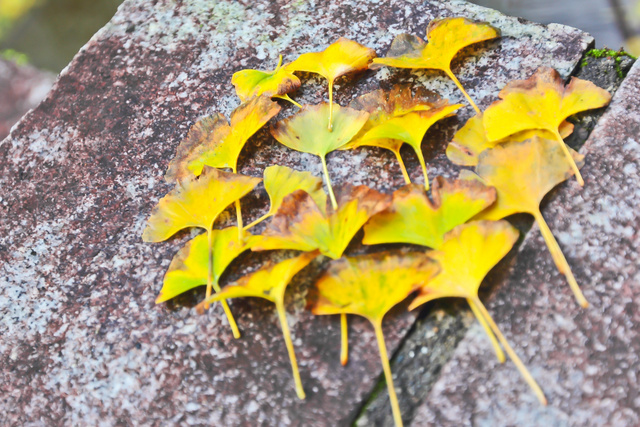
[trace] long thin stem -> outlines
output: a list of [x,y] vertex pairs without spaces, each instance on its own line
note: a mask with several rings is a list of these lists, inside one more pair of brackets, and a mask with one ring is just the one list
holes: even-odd
[[542,390],[520,359],[516,354],[491,317],[489,313],[478,297],[473,297],[472,299],[490,326],[507,353],[525,380],[529,385],[542,405],[547,405],[547,400]]
[[348,321],[346,313],[341,313],[341,347],[340,360],[343,367],[348,363],[348,354],[349,356],[348,347]]
[[473,300],[467,297],[467,301],[471,308],[475,316],[481,325],[484,329],[490,340],[492,344],[498,360],[501,364],[505,362],[505,355],[500,345],[487,322],[482,314],[475,304]]
[[304,400],[306,396],[302,385],[297,362],[286,317],[285,309],[283,303],[280,301],[276,303],[276,308],[280,322],[291,365],[297,394],[300,399]]
[[[204,305],[205,310],[209,308],[209,300],[212,288],[217,292],[220,292],[221,290],[217,282],[213,280],[213,235],[212,230],[210,227],[207,231],[208,237],[208,271],[206,295]],[[221,304],[231,327],[234,338],[238,339],[241,335],[234,317],[226,300],[222,300]]]
[[560,247],[548,226],[540,211],[532,213],[540,229],[542,235],[553,258],[554,262],[560,273],[564,275],[580,306],[586,308],[589,304],[580,289],[580,288]]
[[379,351],[389,395],[395,427],[399,427],[403,426],[401,414],[395,390],[390,366],[382,329],[380,320],[376,322],[372,322],[373,324],[377,340]]
[[294,100],[289,97],[288,94],[283,94],[285,95],[280,95],[274,96],[272,97],[282,99],[290,102],[296,106],[301,109],[303,108],[302,105],[301,105]]
[[481,111],[466,91],[458,79],[453,73],[450,69],[446,69],[445,72],[453,81],[465,97],[476,112],[476,113],[480,115]]
[[564,153],[570,163],[572,169],[576,177],[577,182],[580,186],[584,186],[584,181],[581,175],[580,171],[562,137],[558,131],[554,130],[554,134]]
[[422,152],[420,146],[416,147],[418,148],[413,147],[419,160],[422,170],[424,178],[425,184],[425,188],[428,192],[429,188],[429,183],[427,169],[425,160]]
[[[240,201],[236,199],[235,203],[236,215],[237,219],[238,233],[238,238],[241,242],[243,239],[243,221],[242,217]],[[237,175],[237,162],[236,165],[232,168],[232,172]]]
[[403,177],[405,181],[405,184],[410,184],[411,182],[410,178],[405,165],[399,151],[392,150],[395,155],[398,161]]
[[325,156],[321,154],[320,158],[322,163],[323,170],[326,180],[330,198],[334,211],[338,209],[338,205],[333,190],[328,170]]
[[328,128],[329,132],[332,132],[333,127],[332,123],[333,109],[333,81],[329,80],[328,86],[329,96],[329,104],[330,102],[329,111],[329,115]]
[[245,231],[251,228],[270,217],[271,216],[271,212],[267,212],[267,213],[263,215],[254,221],[244,227],[244,229]]

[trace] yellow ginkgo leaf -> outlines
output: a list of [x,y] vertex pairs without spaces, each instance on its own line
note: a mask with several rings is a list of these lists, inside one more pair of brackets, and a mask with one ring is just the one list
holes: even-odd
[[275,165],[266,168],[264,172],[264,187],[270,199],[270,207],[267,213],[245,227],[246,230],[272,216],[277,212],[286,196],[297,190],[303,190],[308,193],[320,208],[324,209],[326,206],[326,201],[327,197],[322,188],[322,180],[308,172],[300,172],[284,166]]
[[[286,317],[286,310],[284,304],[284,299],[286,288],[296,274],[308,265],[318,254],[317,252],[311,252],[274,264],[269,264],[254,272],[242,277],[235,282],[228,285],[219,293],[210,298],[205,302],[223,301],[227,299],[242,297],[255,297],[267,299],[275,304],[290,360],[297,394],[300,399],[306,399],[299,372],[296,358]],[[203,311],[204,302],[197,307],[198,311]]]
[[369,116],[367,112],[359,111],[337,105],[333,120],[333,130],[328,130],[322,123],[322,119],[330,108],[329,104],[323,103],[318,105],[306,106],[298,113],[277,123],[272,127],[271,132],[275,139],[287,147],[295,150],[320,156],[332,205],[336,210],[337,204],[331,183],[326,162],[326,156],[329,152],[339,149],[348,143],[360,130],[366,122]]
[[451,62],[459,51],[470,45],[499,37],[501,32],[487,23],[478,23],[462,17],[438,19],[431,21],[427,30],[427,43],[418,37],[402,34],[395,38],[386,57],[373,59],[373,63],[399,68],[424,69],[436,69],[445,72],[455,83],[479,115],[480,110],[465,90],[451,70]]
[[401,116],[411,112],[431,110],[436,107],[439,99],[437,95],[422,88],[418,88],[413,96],[411,87],[407,85],[395,85],[389,92],[379,89],[361,96],[351,101],[349,107],[357,110],[369,112],[369,118],[358,134],[342,149],[352,149],[364,146],[373,146],[391,150],[398,160],[405,183],[410,184],[410,179],[400,153],[400,149],[404,142],[400,140],[387,138],[362,140],[361,138],[370,130],[393,118]]
[[243,147],[250,137],[273,117],[278,114],[281,108],[267,96],[255,97],[236,108],[231,115],[231,124],[227,124],[223,115],[219,114],[203,119],[195,124],[188,133],[187,138],[180,143],[174,158],[170,163],[164,178],[169,182],[183,179],[192,175],[199,175],[205,166],[220,168],[231,168],[232,172],[237,172],[237,161]]
[[542,404],[546,405],[546,399],[541,389],[504,337],[478,297],[478,290],[485,276],[511,249],[518,238],[518,231],[505,221],[474,221],[458,226],[446,235],[443,243],[437,251],[432,251],[427,254],[440,264],[441,271],[434,279],[422,285],[419,294],[410,305],[411,310],[429,301],[447,297],[456,297],[465,298],[494,345],[500,361],[504,361],[504,355],[496,341],[496,337],[534,392]]
[[[237,227],[230,227],[220,230],[213,230],[209,233],[202,234],[189,241],[174,257],[165,275],[163,286],[156,300],[157,304],[167,301],[182,293],[199,286],[206,284],[209,289],[213,287],[216,292],[220,292],[219,282],[222,275],[230,263],[243,252],[249,249],[258,241],[259,237],[244,233],[240,240]],[[221,300],[224,311],[230,320],[235,337],[240,337],[235,322],[231,322],[233,317],[226,301]],[[207,307],[210,302],[206,302]]]
[[495,189],[478,182],[467,182],[459,180],[448,180],[439,176],[435,181],[432,192],[433,203],[428,197],[424,190],[420,187],[415,185],[408,185],[394,192],[392,205],[384,211],[374,216],[364,227],[365,235],[362,243],[369,245],[388,243],[404,243],[415,244],[438,249],[442,243],[444,235],[455,227],[464,223],[495,202],[496,194]]
[[[540,203],[546,194],[557,185],[571,177],[573,173],[571,166],[567,163],[563,151],[555,141],[537,137],[523,142],[510,142],[485,151],[480,156],[476,171],[478,175],[465,170],[459,175],[463,179],[477,179],[497,189],[497,200],[495,204],[478,215],[476,219],[500,219],[515,213],[528,213],[534,216],[558,269],[566,278],[580,305],[586,307],[588,303],[582,293],[558,244],[540,212]],[[573,160],[581,165],[584,157],[572,150]]]
[[429,184],[425,160],[421,148],[423,138],[430,127],[440,120],[444,118],[452,116],[463,105],[459,104],[450,105],[445,101],[441,101],[431,109],[424,111],[415,111],[396,117],[390,119],[372,128],[359,138],[360,144],[365,144],[369,141],[374,141],[384,139],[389,139],[401,141],[410,145],[414,150],[420,162],[424,176],[425,184],[425,188],[429,190]]
[[301,83],[298,77],[295,76],[292,71],[282,66],[282,55],[280,55],[276,69],[272,71],[265,71],[250,69],[241,70],[233,74],[231,82],[236,87],[236,93],[242,102],[244,102],[253,97],[262,95],[284,99],[292,103],[301,108],[299,104],[290,98],[287,94],[296,90],[300,87]]
[[267,226],[262,235],[262,241],[254,246],[253,251],[284,249],[307,251],[319,250],[322,254],[334,259],[340,258],[355,234],[372,216],[386,208],[391,201],[390,196],[378,192],[365,186],[345,186],[339,194],[337,211],[329,207],[325,210],[321,209],[310,195],[302,190],[298,190],[286,197],[280,208]]
[[328,119],[328,130],[331,131],[333,124],[333,84],[338,77],[354,72],[366,70],[372,59],[376,57],[375,51],[356,42],[345,38],[341,38],[320,52],[313,52],[302,54],[294,61],[286,66],[287,70],[291,72],[297,71],[315,73],[325,77],[328,81],[329,100]]
[[[458,130],[453,139],[449,144],[446,150],[446,155],[453,163],[464,166],[476,166],[477,164],[479,155],[485,150],[502,143],[517,141],[524,141],[538,135],[552,140],[555,136],[548,131],[539,129],[525,130],[509,136],[501,140],[491,141],[487,139],[481,115],[476,115],[468,119],[463,127]],[[564,138],[568,137],[573,131],[574,125],[567,121],[563,121],[560,125],[559,129],[560,135]]]
[[389,364],[389,360],[382,330],[382,320],[386,313],[393,307],[405,299],[422,285],[427,284],[439,271],[439,266],[423,253],[396,254],[379,253],[360,257],[344,258],[332,262],[328,270],[316,283],[319,297],[311,309],[315,315],[354,314],[367,318],[373,325],[377,340],[392,407],[395,424],[401,426],[402,420]]
[[578,168],[564,142],[559,130],[561,124],[569,117],[579,112],[601,107],[607,105],[612,96],[605,90],[588,81],[572,77],[570,83],[565,87],[564,82],[556,70],[546,67],[540,67],[530,79],[510,82],[505,87],[499,94],[500,100],[492,104],[485,112],[483,116],[483,122],[488,140],[495,141],[525,130],[540,129],[550,132],[558,142],[573,170],[580,185],[584,184]]

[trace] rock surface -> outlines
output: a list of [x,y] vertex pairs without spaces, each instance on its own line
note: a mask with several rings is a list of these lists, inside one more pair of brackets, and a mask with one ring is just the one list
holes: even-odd
[[618,91],[612,103],[583,147],[587,162],[582,172],[587,185],[581,189],[573,180],[565,184],[542,211],[554,231],[591,306],[585,310],[578,307],[562,276],[558,273],[546,250],[537,226],[532,229],[521,248],[509,278],[489,300],[488,307],[498,324],[543,388],[549,401],[549,407],[539,405],[512,365],[499,366],[492,356],[490,345],[477,325],[471,328],[417,413],[413,425],[466,425],[627,426],[640,424],[640,335],[637,328],[640,317],[640,189],[639,185],[640,157],[640,64],[636,63]]
[[[233,301],[232,306],[245,337],[234,341],[219,308],[198,317],[190,307],[203,293],[194,292],[170,304],[155,306],[154,300],[171,257],[190,236],[183,232],[177,239],[158,245],[143,244],[139,238],[151,208],[170,188],[161,177],[179,142],[198,118],[215,110],[228,114],[238,103],[230,84],[231,73],[242,68],[272,68],[281,52],[289,62],[299,53],[321,49],[343,35],[384,53],[394,36],[404,31],[423,36],[426,25],[432,18],[458,15],[489,21],[502,30],[504,38],[468,50],[454,64],[454,70],[480,106],[487,106],[506,82],[527,77],[540,65],[553,66],[568,77],[593,39],[569,27],[529,23],[460,1],[440,1],[250,2],[192,0],[183,2],[129,0],[64,70],[45,102],[25,117],[0,145],[0,416],[1,424],[106,424],[349,425],[374,387],[381,372],[372,329],[361,319],[351,320],[351,361],[347,368],[340,367],[338,357],[339,319],[332,317],[313,317],[304,309],[306,292],[321,268],[317,263],[291,285],[289,314],[307,400],[299,401],[295,396],[287,356],[272,307],[259,301]],[[387,193],[403,183],[391,154],[366,149],[330,154],[329,165],[334,183],[366,184]],[[463,99],[452,83],[438,72],[397,72],[384,69],[365,73],[360,81],[338,80],[336,100],[343,105],[359,93],[401,82],[423,85],[456,103]],[[275,162],[320,174],[321,166],[314,157],[281,147],[263,129],[249,143],[240,159],[240,172],[261,177],[263,168]],[[457,176],[457,170],[443,156],[447,140],[473,110],[465,108],[456,119],[448,119],[427,135],[424,147],[431,175]],[[388,348],[393,352],[415,318],[402,307],[387,316]],[[326,82],[307,75],[302,89],[293,97],[301,103],[317,103],[326,97]],[[244,202],[246,217],[257,218],[266,206],[266,195],[261,193]],[[263,259],[250,254],[232,266],[229,279],[245,273]],[[421,181],[417,160],[407,150],[406,157],[412,179]],[[350,254],[368,250],[355,243]]]

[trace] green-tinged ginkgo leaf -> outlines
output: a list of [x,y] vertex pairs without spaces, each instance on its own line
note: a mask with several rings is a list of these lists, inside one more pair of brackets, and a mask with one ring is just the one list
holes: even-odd
[[451,62],[460,50],[470,45],[499,37],[500,31],[488,24],[475,22],[461,17],[434,19],[427,29],[427,43],[418,37],[407,34],[401,34],[395,38],[386,57],[373,59],[373,63],[398,68],[423,69],[436,69],[445,72],[455,83],[479,115],[480,111],[451,70]]
[[500,362],[505,359],[497,341],[496,337],[519,370],[542,404],[546,404],[546,399],[541,389],[506,340],[478,297],[478,290],[485,276],[511,249],[519,237],[517,230],[505,221],[474,221],[454,228],[451,232],[447,233],[439,250],[427,253],[440,265],[441,271],[433,280],[424,283],[420,288],[420,292],[409,308],[413,309],[429,301],[447,297],[459,297],[467,300],[480,323],[492,341]]
[[320,52],[313,52],[302,54],[294,61],[286,66],[288,71],[299,71],[319,74],[328,80],[329,102],[329,107],[327,111],[328,123],[329,132],[334,124],[332,119],[333,111],[333,84],[338,77],[354,72],[366,70],[370,62],[376,55],[375,51],[364,46],[354,41],[345,38],[341,38]]
[[380,147],[392,151],[398,160],[404,178],[407,185],[411,182],[399,150],[405,141],[390,138],[372,139],[363,140],[362,138],[367,132],[389,120],[415,111],[423,111],[430,110],[439,106],[438,102],[439,96],[422,88],[417,88],[415,96],[410,86],[406,85],[395,85],[389,92],[379,89],[361,96],[351,101],[349,107],[357,110],[369,112],[369,118],[358,134],[342,149],[352,149],[364,146],[371,146]]
[[423,171],[425,182],[425,188],[429,189],[429,184],[425,160],[421,148],[423,138],[431,126],[441,119],[452,116],[462,105],[460,104],[448,105],[446,101],[441,101],[431,109],[424,111],[415,111],[387,120],[371,129],[359,138],[360,144],[365,144],[369,141],[373,141],[385,139],[397,140],[409,144],[414,150],[420,162]]
[[605,90],[588,81],[572,77],[570,83],[565,87],[564,82],[556,70],[546,67],[541,67],[529,79],[509,82],[499,94],[500,100],[492,104],[485,112],[483,116],[483,122],[488,140],[495,141],[525,130],[540,129],[547,131],[553,135],[561,148],[580,185],[584,184],[578,168],[564,142],[559,130],[560,125],[569,117],[579,112],[601,107],[607,105],[612,96]]
[[264,215],[245,227],[247,229],[270,217],[276,213],[282,204],[285,197],[297,190],[303,190],[308,193],[320,208],[324,209],[326,206],[326,201],[327,197],[322,188],[322,180],[308,172],[300,172],[284,166],[275,165],[266,168],[264,172],[264,186],[270,199],[270,207],[268,212]]
[[403,424],[393,383],[386,347],[382,330],[382,319],[391,308],[405,299],[422,285],[427,284],[439,271],[439,266],[423,253],[394,254],[386,253],[379,253],[360,257],[344,258],[332,262],[328,270],[316,283],[319,297],[311,309],[315,315],[353,314],[365,317],[372,323],[375,331],[392,407],[394,420],[397,427]]
[[331,184],[326,161],[326,155],[332,151],[342,148],[356,135],[367,121],[369,114],[366,112],[336,105],[333,120],[333,129],[329,130],[324,126],[322,118],[327,114],[330,107],[329,104],[323,103],[318,105],[306,106],[298,113],[275,124],[271,130],[272,136],[282,144],[291,149],[320,156],[332,204],[336,208],[336,199]]
[[415,185],[408,185],[394,192],[392,205],[384,211],[374,216],[364,227],[365,234],[363,244],[404,243],[415,244],[435,248],[439,248],[443,241],[444,234],[451,230],[456,226],[464,223],[496,201],[496,193],[494,188],[486,186],[481,183],[457,180],[448,180],[439,176],[435,181],[432,192],[433,203],[428,197],[423,188]]
[[237,172],[237,161],[242,149],[250,137],[280,111],[281,107],[268,96],[255,97],[241,105],[232,112],[230,125],[226,123],[224,116],[219,114],[202,119],[193,126],[189,132],[186,139],[181,142],[174,158],[170,163],[164,178],[169,182],[183,179],[192,175],[199,175],[205,166],[220,168],[231,168],[233,172]]
[[[286,316],[284,301],[285,292],[288,285],[296,274],[308,265],[318,254],[317,252],[311,252],[277,263],[271,263],[252,273],[247,275],[228,285],[220,292],[208,299],[206,303],[241,297],[255,297],[267,299],[275,304],[286,345],[289,355],[297,393],[300,399],[305,399],[305,395],[301,381]],[[204,301],[197,308],[200,312],[204,307]]]
[[262,95],[284,99],[289,101],[300,107],[296,102],[289,98],[288,94],[298,89],[301,84],[299,78],[294,75],[293,72],[282,65],[282,55],[280,55],[276,69],[272,71],[265,71],[250,69],[241,70],[233,74],[231,82],[235,86],[236,92],[242,103],[253,97]]
[[[540,210],[540,203],[546,194],[558,184],[570,178],[573,174],[572,168],[566,160],[563,150],[556,141],[536,137],[523,142],[510,142],[485,151],[480,156],[476,171],[478,175],[465,170],[459,175],[463,179],[476,179],[496,188],[497,200],[495,204],[478,215],[476,219],[500,219],[515,213],[528,213],[534,216],[558,269],[565,276],[580,305],[584,307],[588,305],[555,238],[548,227]],[[571,150],[573,158],[580,166],[583,161],[583,156]]]
[[232,203],[247,194],[259,183],[262,179],[222,171],[212,168],[205,168],[200,177],[192,176],[178,182],[175,188],[160,200],[152,212],[142,236],[144,242],[159,242],[167,239],[184,228],[195,227],[211,230],[214,222],[221,212]]
[[[479,155],[485,150],[502,143],[517,141],[518,142],[530,139],[536,135],[550,139],[554,139],[554,135],[547,131],[539,129],[525,130],[509,136],[501,140],[491,141],[487,139],[481,115],[475,115],[469,119],[463,127],[458,130],[453,139],[449,144],[446,150],[447,157],[455,164],[466,166],[476,166],[477,164]],[[570,122],[565,121],[560,124],[559,130],[560,134],[563,138],[567,137],[573,132],[574,126]]]
[[355,234],[372,216],[386,208],[391,201],[391,197],[364,186],[345,186],[339,193],[337,211],[328,206],[326,210],[320,209],[311,196],[303,190],[298,190],[286,197],[281,206],[263,233],[261,241],[253,247],[255,251],[265,250],[286,249],[306,251],[319,250],[322,254],[334,259],[340,258]]

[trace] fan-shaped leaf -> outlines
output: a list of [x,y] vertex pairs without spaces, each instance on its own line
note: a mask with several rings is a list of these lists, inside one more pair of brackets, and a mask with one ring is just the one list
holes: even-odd
[[331,130],[333,123],[332,117],[333,107],[333,84],[337,78],[346,74],[363,70],[366,70],[370,62],[376,55],[375,51],[364,46],[354,41],[344,38],[340,38],[323,51],[306,53],[301,55],[286,67],[288,71],[300,71],[320,74],[328,80],[329,101],[328,118],[329,122],[328,129]]
[[479,115],[480,111],[451,70],[451,63],[456,54],[465,47],[477,43],[499,37],[501,32],[487,23],[478,23],[462,17],[434,19],[427,28],[427,43],[418,37],[402,34],[395,38],[386,57],[373,59],[373,63],[399,68],[424,69],[435,69],[443,71],[453,80]]
[[[461,173],[461,179],[479,179],[486,184],[496,187],[497,201],[493,206],[478,215],[477,219],[500,219],[515,213],[528,213],[534,216],[559,271],[564,274],[579,303],[584,307],[588,305],[557,242],[548,227],[540,211],[540,203],[545,195],[553,188],[573,175],[572,169],[566,161],[563,151],[555,141],[535,137],[528,141],[507,143],[485,151],[481,154],[476,170],[479,177],[468,171]],[[573,151],[573,158],[578,164],[582,164],[583,156]]]
[[382,320],[387,312],[421,286],[427,283],[438,273],[438,265],[422,253],[412,253],[400,255],[393,255],[386,252],[352,258],[345,258],[332,262],[328,270],[316,284],[319,296],[312,309],[315,315],[346,314],[355,314],[367,318],[372,324],[375,330],[382,363],[393,411],[395,425],[403,425],[395,391],[382,329]]
[[432,280],[422,285],[418,296],[412,303],[409,309],[413,309],[431,300],[448,297],[458,297],[465,298],[493,343],[500,361],[504,361],[504,355],[495,339],[495,335],[543,405],[547,402],[541,389],[510,346],[478,297],[478,290],[485,276],[511,249],[518,238],[518,232],[507,221],[474,221],[457,227],[447,234],[439,250],[427,253],[441,266],[441,272]]
[[416,244],[433,248],[439,248],[443,241],[444,234],[459,225],[464,223],[489,206],[495,201],[496,195],[495,189],[486,186],[478,182],[473,183],[457,180],[448,180],[441,177],[437,177],[432,191],[433,203],[428,197],[422,188],[415,185],[406,186],[394,192],[392,205],[384,211],[374,216],[364,227],[365,235],[363,242],[367,245],[389,243],[405,243]]
[[276,69],[272,71],[265,71],[250,69],[241,70],[233,74],[231,82],[236,87],[236,93],[242,102],[243,102],[253,97],[262,95],[280,98],[287,100],[299,106],[296,102],[290,99],[287,94],[296,90],[300,87],[301,83],[299,79],[286,66],[282,67],[282,55],[280,55]]
[[[283,334],[289,355],[297,393],[300,399],[304,399],[305,395],[299,374],[298,367],[286,317],[286,311],[284,305],[284,299],[286,288],[294,276],[311,262],[319,254],[316,252],[311,252],[277,263],[268,265],[248,275],[244,276],[235,282],[226,286],[221,292],[211,297],[207,302],[222,301],[226,299],[241,297],[255,297],[267,299],[275,304],[278,314]],[[205,307],[203,302],[197,307],[200,312]]]
[[484,113],[483,122],[488,140],[495,141],[525,130],[538,129],[545,130],[553,134],[571,165],[579,183],[583,185],[579,170],[563,141],[558,129],[562,122],[569,117],[579,112],[604,106],[608,104],[611,98],[610,94],[605,90],[598,87],[589,81],[573,78],[566,87],[558,72],[551,68],[543,67],[537,70],[535,74],[528,79],[510,82],[499,94],[500,100],[492,104]]

